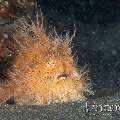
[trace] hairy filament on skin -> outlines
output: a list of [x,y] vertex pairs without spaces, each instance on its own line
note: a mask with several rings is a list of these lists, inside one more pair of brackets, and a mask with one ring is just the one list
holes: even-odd
[[[12,66],[9,70],[8,75],[10,80],[8,84],[7,83],[7,87],[3,85],[4,86],[0,86],[0,90],[5,92],[4,93],[6,94],[0,94],[0,100],[1,102],[5,102],[7,100],[13,95],[17,104],[41,104],[60,103],[79,100],[80,101],[85,100],[84,92],[88,91],[86,81],[88,79],[88,75],[86,69],[82,68],[82,69],[77,67],[76,62],[74,59],[74,57],[71,53],[72,40],[75,35],[76,29],[76,27],[74,33],[70,38],[69,33],[68,34],[67,32],[65,36],[59,36],[56,31],[54,27],[53,32],[52,34],[51,30],[47,36],[44,29],[42,20],[41,25],[38,21],[38,17],[39,17],[37,14],[37,21],[34,23],[31,19],[27,18],[25,21],[25,18],[22,18],[15,23],[15,31],[13,35],[14,45],[16,52],[14,52],[14,61]],[[9,90],[10,92],[7,91]]]

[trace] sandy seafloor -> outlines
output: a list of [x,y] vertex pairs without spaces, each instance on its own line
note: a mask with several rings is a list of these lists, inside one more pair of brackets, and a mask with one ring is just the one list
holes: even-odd
[[[88,95],[89,100],[81,103],[76,102],[70,103],[66,103],[59,105],[60,104],[45,106],[29,106],[7,105],[0,105],[0,120],[119,120],[120,118],[120,59],[120,4],[119,0],[116,1],[112,0],[103,0],[99,1],[95,0],[83,0],[79,1],[71,0],[51,0],[53,1],[45,0],[39,0],[41,9],[43,13],[45,26],[50,25],[54,25],[58,33],[58,34],[62,34],[68,30],[72,34],[74,30],[74,23],[76,27],[76,35],[73,42],[74,42],[73,53],[77,50],[77,55],[79,59],[77,64],[80,66],[88,65],[89,72],[89,76],[91,80],[92,86],[92,90],[94,91],[94,95]],[[86,108],[86,104],[88,105]]]
[[87,101],[83,102],[74,102],[70,103],[58,104],[45,106],[41,106],[33,105],[29,106],[7,105],[1,105],[0,108],[0,120],[119,120],[120,118],[120,100],[118,100],[111,98],[100,98],[90,102]]

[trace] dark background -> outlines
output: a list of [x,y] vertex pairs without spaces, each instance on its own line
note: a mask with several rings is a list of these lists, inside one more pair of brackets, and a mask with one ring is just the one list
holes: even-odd
[[79,59],[78,64],[79,66],[83,66],[86,64],[88,65],[89,73],[92,82],[93,90],[95,94],[92,98],[95,98],[103,96],[108,96],[117,95],[119,94],[120,80],[120,1],[118,0],[99,0],[101,1],[95,0],[38,0],[38,4],[41,9],[43,13],[44,18],[46,19],[45,24],[50,25],[52,24],[56,29],[59,34],[64,34],[64,32],[68,31],[72,34],[74,30],[74,23],[75,25],[77,30],[76,35],[73,41],[74,41],[73,54],[76,50],[77,51],[77,55]]

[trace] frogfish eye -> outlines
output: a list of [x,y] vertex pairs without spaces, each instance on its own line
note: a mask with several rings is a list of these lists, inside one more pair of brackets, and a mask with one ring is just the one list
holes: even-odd
[[63,74],[59,74],[56,78],[59,80],[64,80],[68,78],[69,76],[69,74],[67,73],[61,73]]

